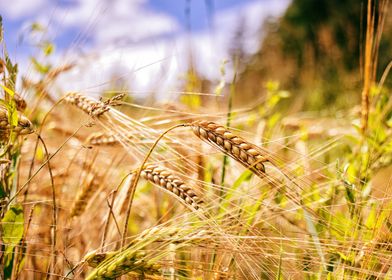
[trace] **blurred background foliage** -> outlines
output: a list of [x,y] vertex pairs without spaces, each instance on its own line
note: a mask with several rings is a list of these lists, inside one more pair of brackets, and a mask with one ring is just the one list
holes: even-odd
[[[332,105],[336,109],[350,108],[359,102],[362,85],[363,56],[364,48],[366,17],[366,1],[350,0],[294,0],[281,18],[277,21],[271,21],[267,23],[265,29],[260,31],[265,35],[259,50],[254,56],[247,58],[242,58],[238,49],[236,55],[240,56],[241,72],[237,85],[237,90],[243,94],[236,99],[237,103],[246,104],[263,91],[265,83],[270,80],[279,81],[281,88],[292,92],[292,98],[285,103],[290,105],[290,110],[295,112],[301,110],[320,110]],[[386,17],[379,47],[377,75],[375,80],[378,80],[392,59],[392,17]],[[390,75],[385,84],[389,88],[392,84],[392,79]],[[392,6],[390,1],[387,8],[390,14]],[[378,5],[378,1],[374,1],[374,5]],[[376,21],[380,18],[376,15]]]

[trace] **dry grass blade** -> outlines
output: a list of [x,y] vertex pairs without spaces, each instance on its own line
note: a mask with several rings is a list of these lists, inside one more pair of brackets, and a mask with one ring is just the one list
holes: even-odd
[[144,167],[140,175],[147,180],[155,184],[172,193],[188,206],[190,206],[197,210],[200,206],[202,204],[202,200],[197,196],[193,189],[184,183],[181,179],[174,175],[170,171],[166,169],[153,164],[149,164]]
[[266,154],[262,149],[240,137],[234,134],[222,126],[210,121],[196,121],[191,124],[191,126],[195,135],[215,147],[216,147],[224,153],[239,162],[245,167],[250,169],[254,173],[263,179],[265,176],[265,168],[263,162],[269,161],[269,160]]

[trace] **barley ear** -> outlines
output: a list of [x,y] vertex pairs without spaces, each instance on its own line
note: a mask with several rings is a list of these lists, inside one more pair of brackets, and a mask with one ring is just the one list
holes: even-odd
[[263,163],[269,161],[266,153],[262,151],[262,149],[251,143],[241,137],[234,134],[222,126],[210,121],[196,121],[190,124],[195,135],[212,146],[217,148],[225,154],[231,157],[240,163],[245,167],[249,169],[259,177],[264,178],[265,176],[265,167]]
[[170,192],[180,199],[184,203],[189,207],[190,206],[196,210],[200,207],[203,202],[196,194],[193,189],[183,182],[180,178],[176,176],[170,171],[164,168],[154,164],[148,164],[142,169],[141,176],[147,180],[160,187]]

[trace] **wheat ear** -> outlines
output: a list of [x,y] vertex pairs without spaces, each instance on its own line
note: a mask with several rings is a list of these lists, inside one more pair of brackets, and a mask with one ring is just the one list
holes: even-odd
[[187,206],[190,206],[197,210],[203,202],[190,187],[186,184],[178,177],[174,175],[168,170],[154,164],[149,164],[143,167],[141,172],[141,176],[147,180],[172,193],[176,196],[180,198]]
[[[143,275],[145,273],[150,274],[156,274],[160,273],[161,266],[150,259],[147,259],[144,252],[139,250],[126,250],[122,252],[109,253],[108,257],[104,252],[99,258],[104,258],[104,261],[95,268],[88,276],[85,280],[100,279],[114,279],[129,272],[137,272]],[[94,266],[98,260],[92,257],[94,256],[88,256],[93,261],[90,261]]]
[[12,129],[17,135],[24,135],[32,133],[34,131],[33,126],[29,119],[20,113],[18,111],[18,122],[16,126],[12,126],[9,122],[9,113],[7,109],[3,107],[0,107],[0,131],[4,133],[4,132],[8,132]]
[[143,252],[148,244],[155,242],[163,242],[168,241],[171,243],[178,243],[180,247],[185,246],[199,244],[206,240],[213,240],[213,233],[205,230],[200,230],[189,232],[187,228],[169,226],[161,227],[157,226],[145,230],[134,239],[132,241],[125,250],[123,249],[117,251],[105,252],[94,251],[87,254],[83,259],[90,267],[97,268],[89,275],[88,279],[104,279],[118,277],[132,271],[142,273],[148,273],[152,276],[155,274],[160,272],[160,265],[151,256],[147,261],[147,259]]
[[126,249],[116,251],[102,252],[97,250],[87,253],[83,259],[83,262],[86,262],[89,266],[94,268],[98,266],[108,259],[113,257],[119,254],[127,249],[130,250],[134,247],[140,249],[140,244],[149,244],[153,242],[167,242],[185,245],[197,245],[208,240],[212,240],[216,237],[213,232],[205,229],[194,231],[189,231],[187,228],[171,226],[167,226],[163,227],[155,226],[156,227],[149,228],[145,230],[135,237],[126,247]]
[[126,97],[124,93],[117,95],[105,101],[97,101],[91,98],[75,92],[71,92],[64,96],[63,100],[70,104],[74,105],[86,113],[94,117],[99,117],[106,112],[110,110],[110,106],[116,106],[121,104],[120,100]]
[[96,174],[88,181],[88,183],[82,186],[82,187],[77,194],[75,202],[72,207],[71,210],[71,217],[76,217],[82,215],[90,199],[98,188],[102,182],[102,178]]
[[130,140],[134,137],[129,133],[124,134],[126,135],[116,133],[98,132],[97,133],[93,133],[89,135],[86,141],[88,145],[102,146],[106,145],[110,146],[114,145],[119,144],[121,140],[128,141],[126,140]]
[[75,106],[83,111],[93,117],[99,117],[110,109],[104,102],[97,101],[93,99],[78,93],[72,92],[73,93],[69,93],[64,97],[64,101]]
[[22,96],[17,93],[14,93],[13,99],[14,99],[16,107],[17,110],[22,112],[23,111],[26,109],[27,105],[27,104],[25,100]]
[[251,143],[239,136],[237,136],[222,126],[210,121],[196,121],[190,124],[195,135],[206,142],[215,147],[227,155],[239,162],[245,167],[249,169],[261,178],[265,178],[265,168],[263,163],[269,161],[266,153],[262,151],[262,149]]

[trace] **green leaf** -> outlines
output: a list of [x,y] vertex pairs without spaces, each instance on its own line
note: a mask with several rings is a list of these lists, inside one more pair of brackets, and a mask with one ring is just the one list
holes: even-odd
[[43,32],[45,31],[45,27],[41,24],[37,22],[35,22],[31,24],[30,29],[32,31],[39,32]]
[[22,238],[24,230],[24,218],[23,209],[20,204],[16,204],[11,206],[7,212],[2,220],[2,230],[3,234],[2,236],[3,242],[9,245],[14,246],[18,244]]
[[284,279],[282,273],[282,262],[283,250],[281,246],[280,251],[280,255],[279,262],[278,271],[275,279],[278,280],[282,280]]
[[199,96],[195,94],[190,94],[188,95],[184,95],[180,97],[181,102],[189,107],[189,108],[194,109],[200,108],[201,104],[201,100],[200,96]]
[[221,95],[226,83],[225,84],[225,80],[223,79],[221,79],[219,83],[215,88],[214,91],[215,95],[219,96]]
[[48,72],[50,68],[50,66],[48,65],[44,65],[40,63],[33,57],[32,56],[31,60],[35,68],[39,73],[44,74],[48,73]]
[[0,85],[4,90],[6,92],[12,97],[13,97],[15,93],[13,93],[15,92],[4,85],[0,84]]
[[377,221],[377,212],[376,205],[373,205],[366,220],[365,225],[366,227],[370,229],[374,229],[376,225]]
[[14,111],[11,111],[10,118],[11,116],[10,122],[11,120],[11,125],[12,127],[16,127],[18,124],[18,115],[16,110],[12,110]]
[[247,169],[239,176],[233,184],[232,187],[232,189],[236,190],[241,184],[245,182],[249,182],[253,174],[250,170]]
[[220,68],[220,73],[221,75],[219,83],[215,88],[214,91],[215,95],[220,96],[226,84],[225,75],[226,74],[225,67],[228,62],[227,60],[224,60],[221,65]]
[[43,51],[45,56],[48,56],[53,53],[53,52],[55,48],[54,44],[53,44],[49,42],[45,43],[43,47]]
[[224,198],[220,207],[220,212],[223,213],[232,202],[233,197],[235,197],[235,194],[238,193],[238,189],[245,183],[249,182],[253,175],[251,171],[247,169],[239,176],[233,184],[231,188],[229,189],[228,190]]
[[280,85],[279,86],[279,82],[275,81],[268,81],[265,85],[265,87],[268,91],[273,92],[278,90]]
[[303,209],[305,219],[308,231],[310,234],[314,242],[315,248],[316,246],[316,251],[318,254],[320,258],[320,260],[324,270],[326,270],[327,266],[325,261],[324,252],[323,252],[318,233],[314,223],[311,216],[310,215],[306,210],[307,209]]
[[3,235],[2,234],[2,239],[5,245],[4,264],[4,279],[10,279],[14,268],[14,258],[15,256],[14,251],[15,247],[21,240],[23,236],[24,228],[24,218],[23,209],[21,204],[13,204],[10,208],[6,213],[1,223]]

